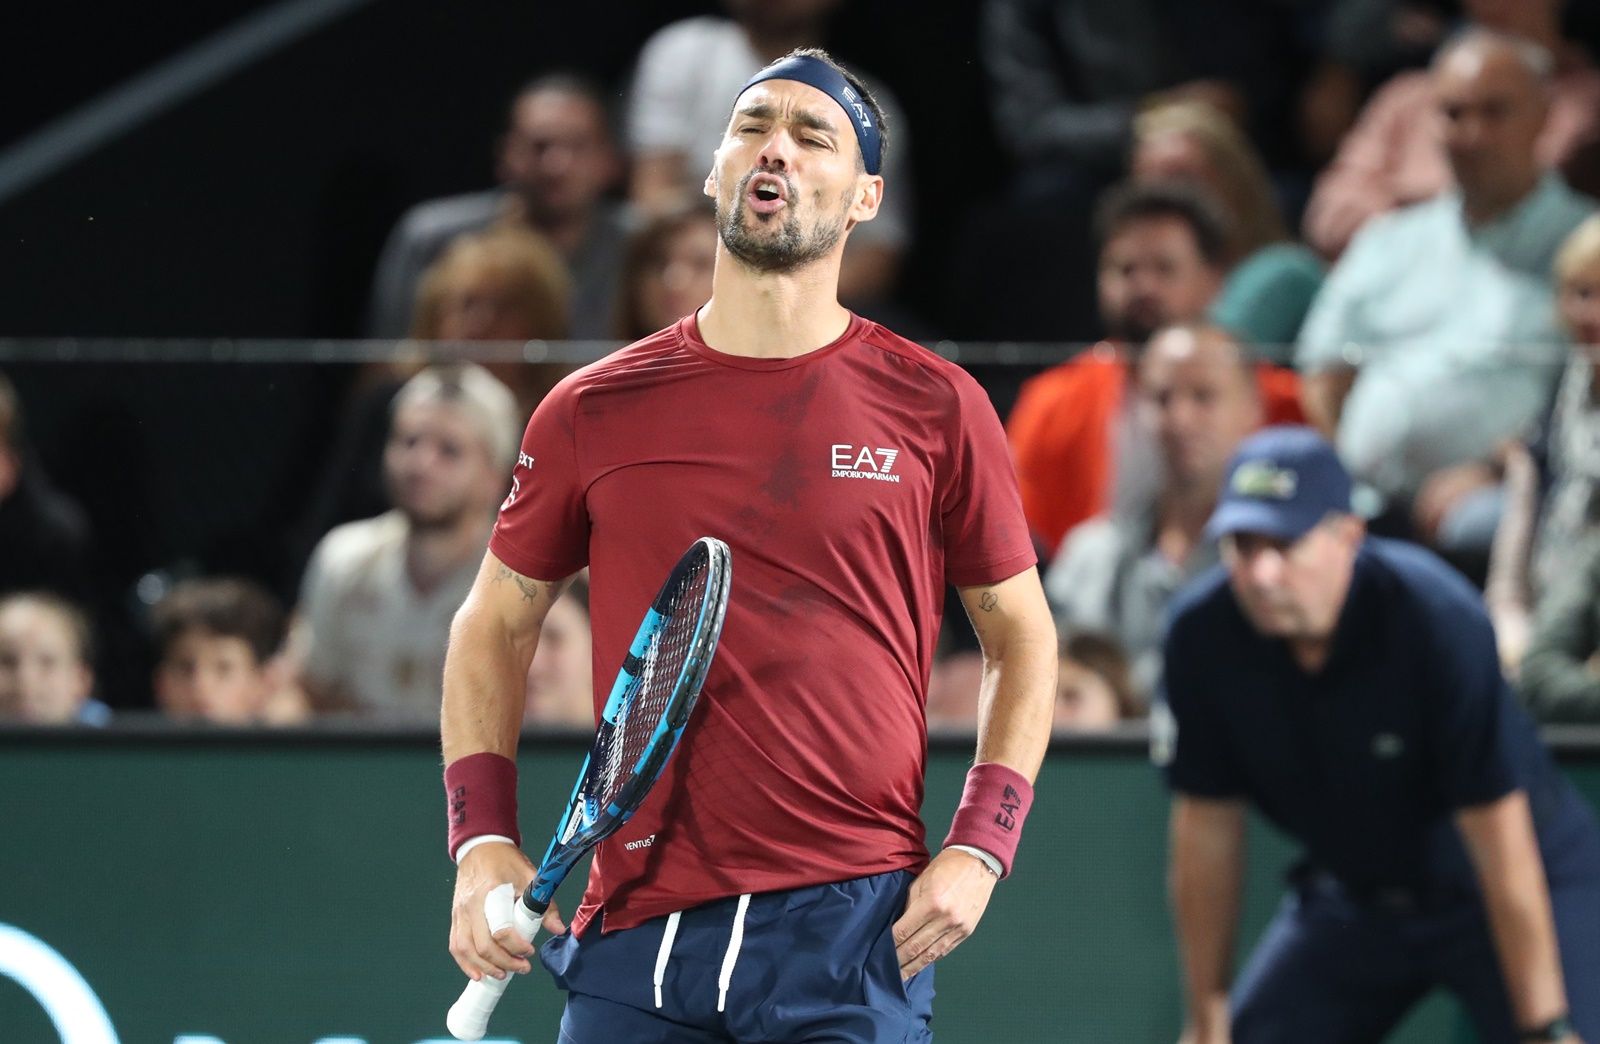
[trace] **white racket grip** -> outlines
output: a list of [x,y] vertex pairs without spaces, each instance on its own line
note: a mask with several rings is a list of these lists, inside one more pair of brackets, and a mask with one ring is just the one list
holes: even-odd
[[[509,973],[503,978],[497,979],[487,975],[478,980],[469,980],[461,995],[448,1011],[446,1021],[449,1032],[460,1041],[478,1041],[484,1036],[489,1019],[514,975]],[[521,938],[531,943],[539,929],[539,922],[520,900],[513,885],[506,883],[495,888],[485,898],[485,916],[492,933],[510,924]]]

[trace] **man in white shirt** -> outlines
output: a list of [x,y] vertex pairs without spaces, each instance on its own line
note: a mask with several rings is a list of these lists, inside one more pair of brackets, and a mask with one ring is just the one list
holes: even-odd
[[1436,100],[1457,188],[1437,198],[1375,219],[1363,228],[1330,274],[1302,329],[1297,350],[1307,417],[1337,444],[1340,456],[1352,473],[1399,509],[1411,504],[1420,536],[1466,547],[1470,542],[1441,540],[1468,494],[1493,483],[1491,470],[1481,464],[1503,440],[1514,437],[1546,407],[1565,353],[1556,323],[1548,272],[1557,247],[1595,206],[1542,166],[1535,148],[1548,108],[1549,55],[1536,45],[1483,30],[1470,30],[1441,51],[1432,71]]
[[317,711],[349,712],[390,720],[431,721],[439,716],[445,648],[452,616],[469,590],[516,452],[519,424],[514,394],[483,368],[471,364],[429,368],[411,379],[396,396],[383,467],[393,509],[381,516],[337,526],[317,545],[303,581],[294,643],[303,686]]

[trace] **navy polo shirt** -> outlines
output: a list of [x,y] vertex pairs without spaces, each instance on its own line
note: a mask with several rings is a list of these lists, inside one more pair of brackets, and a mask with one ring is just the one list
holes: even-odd
[[1174,598],[1166,644],[1162,698],[1176,728],[1168,743],[1157,743],[1171,788],[1198,797],[1250,799],[1273,822],[1304,845],[1309,862],[1355,887],[1477,887],[1451,814],[1457,810],[1494,801],[1521,787],[1529,796],[1548,874],[1553,882],[1571,874],[1592,878],[1600,869],[1600,833],[1586,804],[1555,766],[1500,672],[1492,629],[1478,593],[1450,567],[1421,547],[1369,537],[1360,549],[1327,664],[1308,674],[1293,659],[1285,641],[1259,635],[1243,615],[1220,567],[1198,578]]

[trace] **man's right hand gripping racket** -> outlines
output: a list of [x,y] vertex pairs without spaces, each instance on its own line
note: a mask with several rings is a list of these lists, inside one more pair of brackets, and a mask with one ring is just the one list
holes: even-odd
[[[519,935],[531,942],[558,886],[581,857],[629,819],[661,775],[695,705],[713,658],[725,616],[731,577],[731,555],[725,542],[703,536],[679,559],[642,622],[607,700],[594,743],[578,776],[574,790],[532,882],[514,905],[513,924]],[[507,977],[471,980],[446,1017],[448,1029],[459,1041],[481,1040],[491,1014],[512,977]]]

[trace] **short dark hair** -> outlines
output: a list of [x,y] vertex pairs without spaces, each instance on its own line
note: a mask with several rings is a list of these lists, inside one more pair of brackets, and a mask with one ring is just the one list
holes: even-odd
[[1119,641],[1110,635],[1097,632],[1084,631],[1072,634],[1062,639],[1059,648],[1060,656],[1073,661],[1104,680],[1113,693],[1120,718],[1125,719],[1140,717],[1139,700],[1135,694],[1128,655]]
[[87,612],[79,605],[55,593],[47,591],[27,591],[7,595],[0,599],[0,612],[14,605],[29,605],[56,613],[64,620],[75,642],[80,662],[92,669],[96,653],[93,625]]
[[1220,206],[1209,196],[1189,185],[1171,182],[1125,182],[1109,187],[1096,204],[1093,225],[1096,241],[1101,249],[1116,235],[1132,224],[1142,221],[1168,218],[1179,220],[1188,226],[1205,261],[1213,267],[1226,267],[1230,239],[1228,223]]
[[160,659],[165,660],[176,642],[184,635],[197,630],[219,637],[241,638],[249,645],[259,665],[270,659],[282,646],[286,629],[285,613],[276,599],[259,585],[241,578],[216,578],[181,581],[153,608],[151,619],[153,631]]
[[[883,171],[890,147],[890,129],[881,105],[858,76],[833,57],[824,49],[817,47],[805,47],[795,49],[771,64],[798,57],[812,58],[821,61],[840,74],[867,105],[878,133],[879,143],[879,173]],[[865,160],[858,146],[859,167],[864,170]]]
[[613,97],[598,81],[582,73],[570,70],[557,70],[544,73],[525,82],[514,94],[507,112],[507,126],[514,122],[517,105],[524,99],[534,94],[550,92],[577,96],[592,103],[600,114],[603,128],[609,137],[616,138],[616,122]]

